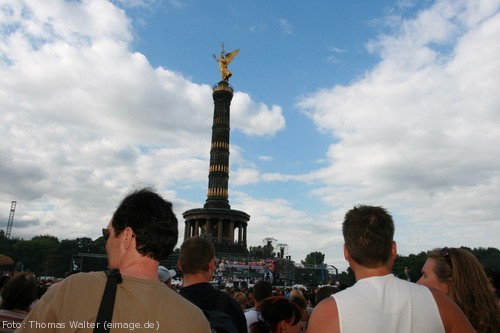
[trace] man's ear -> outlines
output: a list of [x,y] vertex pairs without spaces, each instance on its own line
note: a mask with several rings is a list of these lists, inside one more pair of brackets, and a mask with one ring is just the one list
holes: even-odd
[[396,241],[394,241],[392,242],[391,253],[391,257],[394,261],[396,259],[397,255],[397,246]]
[[216,261],[215,256],[211,261],[210,259],[209,266],[209,270],[211,271],[215,271],[216,269]]
[[[127,249],[132,246],[133,240],[135,240],[135,235],[133,231],[130,227],[126,227],[122,232],[124,235],[123,240],[123,244]],[[134,243],[135,245],[135,242]]]
[[177,265],[177,266],[181,272],[183,271],[180,260],[178,260]]
[[346,261],[349,261],[350,259],[349,253],[346,247],[345,242],[343,246],[344,257]]
[[285,320],[281,320],[279,323],[279,332],[286,332],[286,324]]

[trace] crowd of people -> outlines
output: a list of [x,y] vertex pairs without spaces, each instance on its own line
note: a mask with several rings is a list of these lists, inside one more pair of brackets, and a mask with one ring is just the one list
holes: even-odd
[[188,238],[181,244],[178,267],[182,274],[182,285],[172,285],[172,279],[176,274],[175,270],[160,266],[160,262],[170,255],[178,239],[178,223],[171,204],[149,187],[130,192],[120,203],[107,226],[103,228],[109,269],[104,272],[77,273],[60,280],[40,284],[32,273],[24,272],[2,276],[0,280],[0,332],[127,332],[134,331],[263,333],[374,332],[493,332],[500,332],[500,304],[497,291],[494,286],[492,272],[484,269],[476,257],[463,248],[442,248],[429,251],[420,279],[416,284],[391,274],[398,247],[394,239],[395,226],[391,215],[382,207],[359,205],[347,212],[342,225],[344,241],[344,255],[356,278],[356,283],[347,289],[329,286],[309,290],[302,288],[276,288],[264,280],[239,288],[219,289],[211,283],[217,268],[215,248],[210,240],[199,236]]

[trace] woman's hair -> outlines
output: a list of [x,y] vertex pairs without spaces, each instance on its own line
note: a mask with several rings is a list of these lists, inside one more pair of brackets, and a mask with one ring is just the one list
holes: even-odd
[[436,264],[434,270],[434,272],[440,281],[448,284],[449,288],[449,294],[466,315],[471,323],[478,333],[489,332],[500,332],[500,309],[495,299],[494,295],[488,287],[488,282],[487,277],[481,264],[477,258],[470,252],[461,248],[444,248],[435,250],[428,252],[428,258],[434,259]]
[[38,285],[35,276],[30,272],[24,272],[18,273],[4,286],[1,293],[2,301],[1,308],[8,310],[18,310],[27,311],[31,304],[37,299]]
[[289,299],[291,299],[291,300],[295,298],[301,298],[305,300],[305,296],[301,289],[295,288],[293,288],[290,292]]
[[258,321],[254,323],[250,326],[250,333],[267,333],[276,332],[280,322],[284,320],[292,323],[292,325],[296,325],[301,319],[301,309],[295,304],[291,302],[286,298],[281,296],[272,296],[261,302],[257,310],[260,312]]
[[233,298],[239,303],[243,310],[244,308],[245,310],[247,302],[247,298],[246,294],[240,291],[238,291],[233,294]]

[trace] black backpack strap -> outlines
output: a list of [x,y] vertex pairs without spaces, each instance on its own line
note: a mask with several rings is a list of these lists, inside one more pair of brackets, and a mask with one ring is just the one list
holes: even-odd
[[94,333],[99,333],[110,332],[106,329],[105,324],[111,323],[113,312],[115,300],[117,285],[122,282],[122,278],[119,270],[117,269],[105,270],[107,280],[103,295],[97,316],[95,324]]

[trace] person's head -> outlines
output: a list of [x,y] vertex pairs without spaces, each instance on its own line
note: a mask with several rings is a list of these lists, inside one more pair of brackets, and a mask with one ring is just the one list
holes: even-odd
[[187,239],[183,242],[180,248],[179,261],[179,269],[185,274],[212,273],[215,268],[215,248],[211,241],[204,237],[196,236]]
[[247,306],[247,297],[245,293],[241,291],[238,291],[233,294],[233,298],[236,300],[243,310],[245,310]]
[[422,269],[422,275],[417,283],[441,290],[452,297],[462,293],[464,289],[466,290],[470,289],[471,284],[487,281],[487,277],[481,264],[477,258],[470,252],[461,248],[450,248],[446,247],[444,248],[432,250],[427,253],[427,259]]
[[417,284],[424,285],[428,287],[440,290],[449,295],[450,294],[450,290],[452,278],[452,261],[450,253],[454,253],[455,249],[444,248],[442,249],[436,249],[428,252],[427,259],[422,268],[421,273],[422,274],[420,278],[417,282]]
[[323,300],[338,292],[339,290],[340,289],[335,286],[328,285],[324,286],[323,286],[317,290],[315,297],[315,303],[318,304]]
[[348,261],[353,260],[360,265],[369,268],[375,268],[388,263],[396,257],[396,248],[393,240],[394,234],[394,223],[392,217],[384,208],[374,206],[358,205],[346,213],[342,227],[343,236],[345,242],[346,258]]
[[256,301],[257,305],[265,299],[272,296],[273,289],[271,284],[265,280],[261,280],[254,284],[253,290],[254,300]]
[[453,299],[466,315],[471,323],[478,332],[488,331],[492,327],[500,327],[500,319],[498,315],[498,307],[494,296],[488,286],[488,279],[480,262],[472,253],[465,249],[459,248],[443,248],[430,251],[427,255],[427,260],[422,269],[422,276],[416,283],[438,289],[446,293]]
[[38,287],[36,278],[31,272],[21,272],[23,273],[18,273],[5,284],[1,293],[2,301],[1,308],[8,310],[18,310],[27,311],[32,303],[37,299]]
[[295,304],[282,296],[274,296],[264,299],[257,308],[260,313],[259,321],[258,321],[251,325],[250,330],[251,333],[278,332],[285,332],[289,333],[300,332],[302,328],[301,320],[302,316],[301,309]]
[[160,281],[160,282],[164,283],[170,287],[171,287],[171,282],[173,277],[176,276],[176,271],[174,270],[170,270],[163,266],[159,266],[158,269],[158,277]]
[[129,246],[134,245],[137,252],[143,256],[159,261],[168,257],[172,251],[178,239],[178,222],[176,217],[172,210],[172,204],[164,199],[150,188],[144,188],[134,191],[127,195],[122,201],[114,213],[107,229],[102,230],[107,240],[106,248],[110,262],[110,267],[116,268],[113,262],[116,250],[119,244]]
[[305,298],[304,294],[301,289],[297,288],[293,288],[290,292],[289,297],[289,299],[297,298],[301,298],[305,300]]

